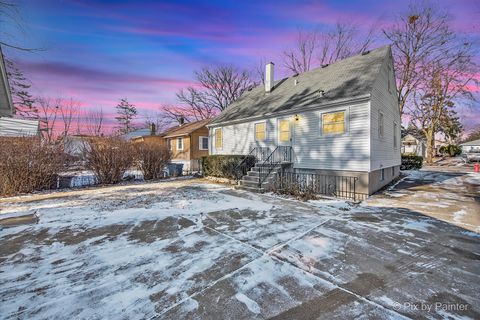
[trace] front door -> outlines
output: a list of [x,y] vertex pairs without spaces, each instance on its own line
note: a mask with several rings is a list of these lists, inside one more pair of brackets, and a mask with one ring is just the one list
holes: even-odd
[[292,133],[291,122],[289,118],[285,118],[283,119],[279,119],[278,122],[278,145],[283,146],[291,146],[292,144]]

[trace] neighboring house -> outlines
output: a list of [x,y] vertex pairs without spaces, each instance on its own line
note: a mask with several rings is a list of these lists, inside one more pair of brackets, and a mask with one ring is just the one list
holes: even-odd
[[172,163],[180,163],[184,164],[183,170],[188,171],[196,171],[200,170],[200,163],[201,157],[208,155],[209,137],[209,131],[206,126],[212,119],[206,119],[204,120],[183,124],[170,129],[162,135],[172,153]]
[[[384,186],[398,176],[401,162],[400,126],[401,122],[397,98],[392,55],[390,45],[379,48],[338,62],[278,81],[274,81],[274,63],[267,64],[266,69],[265,85],[256,87],[246,92],[223,112],[208,126],[210,130],[210,154],[249,154],[266,147],[270,153],[281,145],[277,150],[291,152],[290,168],[284,169],[299,173],[314,173],[328,175],[358,177],[356,193],[370,195]],[[252,179],[243,178],[242,185],[253,187],[247,181]],[[248,178],[256,177],[253,173]]]
[[166,146],[166,142],[164,138],[164,134],[161,134],[157,135],[156,132],[156,128],[155,124],[152,123],[149,128],[149,130],[147,134],[139,136],[136,136],[131,139],[133,143],[149,143],[158,144]]
[[12,101],[10,89],[7,76],[7,72],[3,54],[0,46],[0,117],[11,117],[15,112]]
[[142,128],[131,131],[125,134],[120,135],[120,138],[127,141],[132,140],[137,138],[155,134],[155,132],[152,133],[152,132],[151,128]]
[[480,153],[480,138],[479,140],[475,140],[463,143],[460,145],[462,148],[462,153],[466,154],[469,153]]
[[9,137],[18,137],[35,136],[39,136],[39,122],[36,120],[29,120],[19,119],[7,117],[0,117],[0,136]]
[[413,154],[419,156],[425,157],[426,151],[426,145],[424,141],[420,139],[418,139],[412,135],[408,134],[403,138],[401,144],[402,142],[401,153],[404,154]]
[[15,112],[11,96],[11,93],[8,81],[6,68],[3,54],[0,46],[0,136],[12,137],[39,136],[39,122],[36,120],[25,120],[12,118]]
[[62,138],[63,143],[64,147],[64,152],[69,155],[76,157],[82,157],[92,138],[96,138],[95,137],[88,135],[83,135],[77,134],[79,135],[69,135]]

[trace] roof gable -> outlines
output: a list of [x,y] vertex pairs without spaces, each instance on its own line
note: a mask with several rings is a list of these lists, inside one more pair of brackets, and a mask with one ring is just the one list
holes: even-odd
[[[258,86],[251,90],[246,92],[234,102],[215,119],[212,124],[271,114],[291,110],[292,112],[307,107],[319,106],[337,101],[353,99],[369,95],[383,63],[390,53],[390,46],[383,46],[368,53],[354,56],[337,62],[325,67],[317,68],[299,75],[276,81],[272,92],[266,93],[263,85]],[[319,91],[324,91],[324,95],[320,98]]]
[[189,123],[188,123],[174,127],[168,130],[161,135],[165,138],[174,137],[187,135],[207,125],[212,119],[206,119],[198,121]]

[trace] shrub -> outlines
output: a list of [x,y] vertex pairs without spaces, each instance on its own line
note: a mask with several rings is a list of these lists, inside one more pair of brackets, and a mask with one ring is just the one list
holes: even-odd
[[63,169],[64,159],[63,149],[60,145],[56,145],[43,143],[37,138],[5,138],[0,138],[0,195],[4,196],[8,196],[40,190],[54,188],[56,184],[58,173]]
[[422,166],[423,161],[423,157],[421,156],[405,154],[401,156],[401,165],[400,169],[403,170],[417,170],[421,168]]
[[134,154],[133,145],[129,142],[116,138],[104,138],[90,141],[87,148],[84,150],[86,157],[86,164],[87,168],[93,171],[97,182],[101,184],[112,184],[120,182],[126,170],[132,166],[134,159]]
[[[202,157],[202,171],[205,176],[211,176],[224,178],[231,179],[238,179],[245,174],[247,170],[255,165],[255,156],[235,155],[211,155],[209,156]],[[239,164],[246,158],[245,165],[243,168],[238,168]],[[235,169],[240,169],[238,171]]]
[[442,154],[447,155],[451,157],[454,157],[461,154],[462,152],[462,150],[460,146],[456,145],[446,145],[448,146],[444,146],[440,147],[439,152]]
[[154,143],[138,143],[134,145],[135,155],[137,162],[139,168],[142,172],[145,180],[149,180],[162,178],[165,166],[170,162],[171,158],[171,153],[166,146]]

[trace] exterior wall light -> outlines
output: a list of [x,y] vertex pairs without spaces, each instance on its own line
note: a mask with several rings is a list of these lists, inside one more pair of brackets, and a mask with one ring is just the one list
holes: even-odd
[[294,117],[294,121],[299,121],[300,119],[299,115],[297,114],[295,114]]

